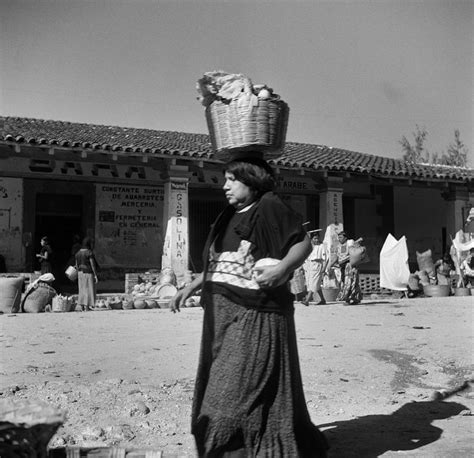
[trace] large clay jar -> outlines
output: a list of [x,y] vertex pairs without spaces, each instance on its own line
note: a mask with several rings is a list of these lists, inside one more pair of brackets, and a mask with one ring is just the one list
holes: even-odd
[[147,308],[147,303],[142,299],[136,299],[133,304],[135,309],[143,309]]

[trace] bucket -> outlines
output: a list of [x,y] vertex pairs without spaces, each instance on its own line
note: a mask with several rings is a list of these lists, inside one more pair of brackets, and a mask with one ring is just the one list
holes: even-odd
[[471,289],[467,287],[459,287],[457,288],[453,288],[454,296],[470,296],[471,294]]
[[450,286],[448,285],[424,285],[423,288],[424,295],[430,297],[445,297],[449,296],[450,292]]
[[323,286],[322,290],[324,297],[327,302],[335,302],[339,293],[339,288],[329,287],[331,288],[324,288]]
[[72,281],[76,281],[78,276],[78,274],[76,268],[73,266],[68,266],[68,267],[65,272],[66,276]]

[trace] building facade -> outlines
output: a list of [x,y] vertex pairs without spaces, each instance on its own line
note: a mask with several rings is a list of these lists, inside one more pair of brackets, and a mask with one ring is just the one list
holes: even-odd
[[[223,180],[222,163],[214,158],[209,138],[205,135],[7,117],[0,119],[0,254],[4,257],[9,271],[35,271],[40,238],[46,234],[51,239],[58,276],[67,267],[74,234],[93,237],[100,267],[104,270],[133,271],[171,267],[180,273],[190,270],[197,272],[202,268],[201,251],[211,223],[226,204],[222,190]],[[378,272],[378,254],[388,234],[407,237],[410,259],[414,266],[417,251],[432,250],[435,257],[440,257],[457,230],[462,229],[470,208],[474,206],[474,169],[411,164],[402,161],[318,145],[288,143],[281,157],[270,162],[276,173],[279,193],[286,202],[302,215],[309,228],[325,227],[332,223],[341,224],[352,236],[364,238],[372,261],[363,268],[368,272]]]

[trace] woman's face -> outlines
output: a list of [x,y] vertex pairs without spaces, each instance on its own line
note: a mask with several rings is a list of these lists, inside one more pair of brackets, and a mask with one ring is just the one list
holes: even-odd
[[316,235],[313,235],[311,240],[312,240],[313,245],[318,245],[320,243],[320,239],[319,235],[315,234]]
[[223,190],[225,191],[225,195],[230,205],[234,206],[237,209],[241,209],[247,206],[252,203],[255,199],[256,194],[251,188],[235,178],[234,174],[229,172],[225,172],[225,182],[223,186]]
[[342,244],[344,244],[347,240],[347,239],[343,234],[339,234],[338,237],[339,242]]

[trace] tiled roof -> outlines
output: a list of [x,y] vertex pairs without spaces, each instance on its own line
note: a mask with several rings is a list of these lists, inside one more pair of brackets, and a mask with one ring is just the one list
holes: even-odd
[[[112,151],[118,154],[128,154],[165,155],[187,157],[204,160],[213,160],[213,152],[208,135],[125,127],[110,126],[16,117],[0,117],[0,140],[21,143]],[[282,156],[269,162],[276,166],[300,169],[305,168],[316,170],[350,172],[399,178],[429,180],[474,181],[474,169],[468,168],[423,164],[413,164],[402,160],[373,155],[321,145],[287,142]]]

